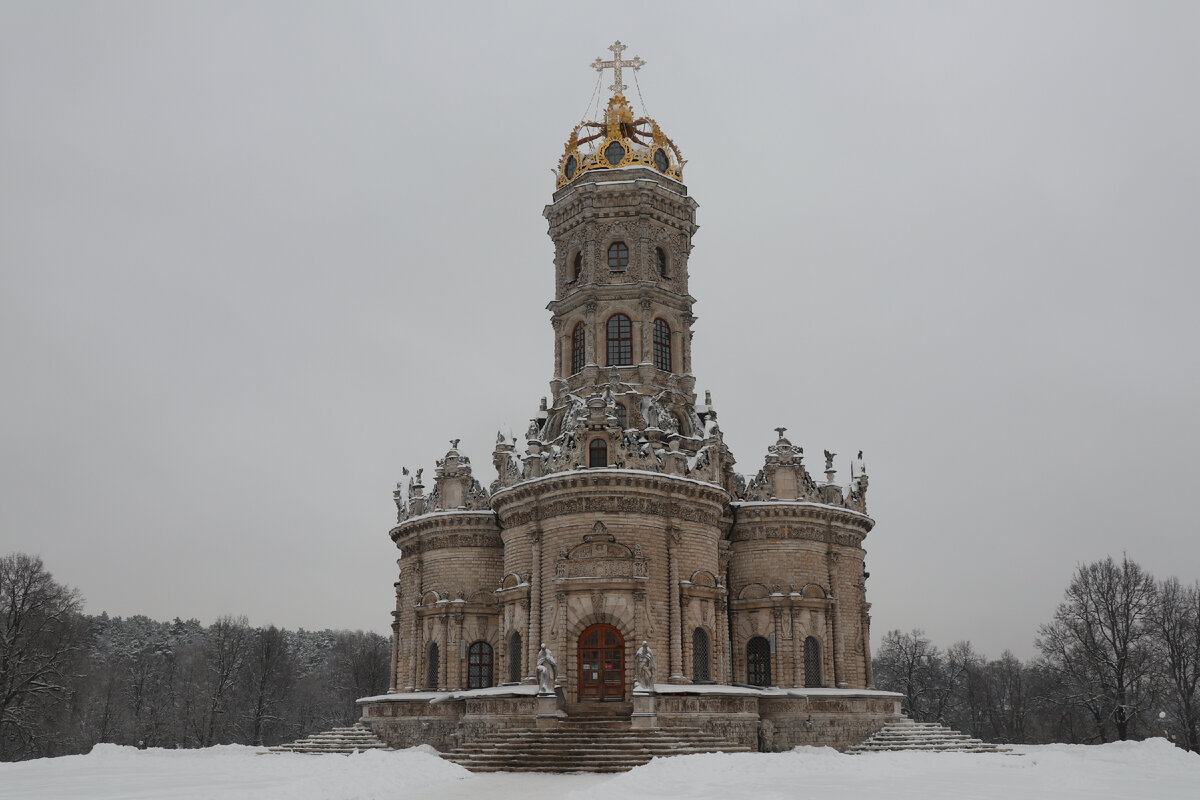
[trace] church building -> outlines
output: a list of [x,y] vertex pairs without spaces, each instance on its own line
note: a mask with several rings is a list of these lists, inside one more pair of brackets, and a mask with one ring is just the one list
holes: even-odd
[[750,480],[737,473],[710,395],[698,396],[692,369],[693,298],[688,289],[697,204],[684,184],[682,152],[653,119],[635,114],[622,79],[645,62],[621,58],[625,47],[616,42],[612,59],[591,65],[615,75],[603,118],[575,126],[558,161],[554,191],[544,213],[554,245],[550,395],[542,399],[522,437],[501,431],[491,458],[498,478],[485,488],[455,439],[429,479],[418,469],[395,489],[398,522],[389,534],[399,551],[390,693],[361,700],[364,724],[398,747],[426,741],[443,750],[487,732],[571,725],[573,720],[604,719],[636,728],[703,727],[744,746],[779,750],[806,743],[849,747],[899,715],[897,695],[873,690],[864,542],[875,523],[866,510],[868,478],[859,453],[846,484],[836,482],[835,453],[824,452],[813,475],[804,448],[790,441],[782,427]]

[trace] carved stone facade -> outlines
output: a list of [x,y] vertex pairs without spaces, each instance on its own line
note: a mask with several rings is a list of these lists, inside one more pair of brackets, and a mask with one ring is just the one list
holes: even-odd
[[[692,305],[687,283],[697,204],[679,180],[682,164],[657,172],[651,154],[631,166],[561,175],[546,215],[554,248],[555,292],[550,303],[554,373],[549,388],[521,438],[502,429],[492,456],[498,478],[485,490],[455,442],[436,468],[433,490],[426,494],[420,469],[395,491],[399,522],[389,533],[401,552],[393,629],[393,700],[494,686],[536,684],[538,648],[545,643],[557,660],[557,692],[567,713],[593,702],[629,702],[634,692],[633,655],[643,640],[655,655],[658,684],[713,686],[708,700],[662,694],[661,720],[724,716],[731,726],[762,722],[759,699],[721,695],[718,686],[744,685],[802,690],[844,690],[881,719],[892,706],[884,693],[872,693],[864,540],[875,522],[865,513],[868,479],[859,454],[847,487],[835,483],[834,454],[827,452],[823,480],[814,479],[804,464],[804,451],[779,433],[761,468],[749,482],[736,472],[709,394],[699,403],[691,370]],[[364,707],[366,720],[405,716],[378,701]],[[770,713],[789,719],[790,707],[780,699]],[[517,693],[514,707],[533,709],[528,693]],[[620,139],[610,124],[609,138],[635,148],[637,138]],[[587,644],[601,630],[609,643]]]

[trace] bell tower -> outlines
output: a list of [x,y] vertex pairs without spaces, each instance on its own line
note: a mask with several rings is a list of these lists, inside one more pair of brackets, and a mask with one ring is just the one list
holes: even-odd
[[622,60],[623,44],[613,44],[614,59],[594,62],[594,69],[614,69],[613,92],[601,121],[582,121],[570,134],[559,162],[553,202],[543,210],[555,248],[555,294],[548,306],[554,331],[552,395],[557,408],[571,395],[585,397],[602,390],[615,395],[622,428],[647,426],[658,421],[631,419],[641,412],[640,396],[653,398],[676,418],[658,427],[686,428],[696,400],[691,364],[692,307],[696,300],[688,292],[688,259],[696,230],[695,203],[681,179],[684,162],[676,145],[649,116],[636,116],[621,84],[622,68],[641,69],[642,59]]

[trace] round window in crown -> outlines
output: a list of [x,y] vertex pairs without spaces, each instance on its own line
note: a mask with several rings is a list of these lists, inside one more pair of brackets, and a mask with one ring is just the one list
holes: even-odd
[[619,142],[613,141],[604,149],[604,157],[610,166],[617,166],[625,156],[626,151],[623,145]]
[[653,157],[654,163],[659,171],[665,173],[668,171],[670,164],[669,159],[664,149],[659,148],[655,150]]
[[564,173],[567,179],[571,180],[575,175],[578,167],[578,163],[575,155],[568,156],[568,158],[564,166]]

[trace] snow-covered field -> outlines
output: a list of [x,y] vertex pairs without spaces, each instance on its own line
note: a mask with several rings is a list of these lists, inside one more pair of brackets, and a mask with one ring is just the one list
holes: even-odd
[[409,798],[453,798],[593,800],[599,787],[607,797],[712,800],[814,797],[883,800],[997,800],[1143,798],[1150,800],[1200,799],[1200,755],[1185,753],[1163,740],[1095,746],[1048,745],[1017,748],[1018,756],[941,753],[875,753],[849,757],[828,749],[804,748],[784,754],[713,754],[661,759],[621,775],[474,775],[421,747],[394,753],[368,752],[352,756],[259,755],[253,747],[229,746],[183,751],[133,749],[108,745],[98,746],[88,755],[0,765],[0,798],[7,800],[217,800],[357,800]]

